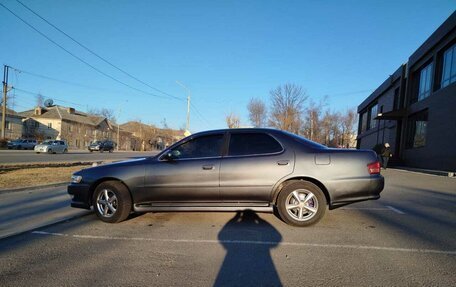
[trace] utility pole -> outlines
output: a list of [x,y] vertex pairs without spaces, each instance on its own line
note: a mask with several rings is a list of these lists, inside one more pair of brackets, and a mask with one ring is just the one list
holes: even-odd
[[8,82],[8,74],[9,66],[5,65],[4,64],[4,69],[3,88],[3,96],[2,115],[2,121],[1,125],[2,129],[1,134],[2,139],[5,139],[6,135],[6,108],[7,102]]
[[178,81],[176,79],[176,83],[182,87],[186,90],[188,94],[187,95],[187,118],[186,127],[186,131],[189,131],[190,127],[190,103],[191,93],[189,89],[184,85]]
[[117,151],[119,151],[120,139],[120,124],[119,119],[121,111],[121,108],[119,108],[119,110],[117,122],[118,131],[117,134]]

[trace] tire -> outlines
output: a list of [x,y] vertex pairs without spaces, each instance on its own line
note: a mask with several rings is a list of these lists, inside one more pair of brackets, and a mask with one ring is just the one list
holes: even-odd
[[17,150],[21,150],[22,146],[19,145],[17,148]]
[[[287,185],[280,191],[277,202],[277,210],[282,220],[288,224],[300,227],[310,226],[320,221],[323,217],[327,208],[327,204],[325,196],[322,190],[312,182],[300,181],[298,182],[294,182]],[[297,208],[289,208],[293,206]]]
[[52,149],[48,149],[48,152],[47,150],[48,154],[52,154],[53,153]]
[[125,220],[129,215],[131,211],[132,207],[132,200],[129,192],[125,185],[117,181],[106,181],[97,186],[94,193],[92,202],[94,207],[95,212],[99,219],[105,222],[110,223],[117,223]]
[[89,150],[91,154],[93,151],[93,150]]
[[113,151],[113,149],[111,149],[110,148],[109,153],[112,153]]
[[64,149],[63,153],[67,153],[69,151],[66,149]]
[[36,152],[36,154],[40,154],[40,152]]

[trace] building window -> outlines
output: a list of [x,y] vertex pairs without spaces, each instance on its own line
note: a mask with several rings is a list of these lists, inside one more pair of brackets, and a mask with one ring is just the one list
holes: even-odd
[[407,148],[415,148],[422,147],[426,145],[426,136],[428,117],[428,110],[420,112],[409,117],[408,121],[407,138]]
[[393,110],[398,110],[400,109],[400,105],[399,102],[400,104],[399,100],[400,102],[399,94],[400,90],[399,87],[394,90],[394,97]]
[[369,127],[371,129],[375,128],[377,125],[377,120],[375,118],[377,117],[378,113],[378,105],[376,104],[370,108],[370,112]]
[[426,98],[430,95],[431,91],[432,82],[433,76],[433,63],[430,63],[420,71],[419,85],[418,92],[418,101],[422,100]]
[[51,129],[52,127],[52,123],[48,123],[48,128]]
[[11,122],[9,121],[5,121],[5,124],[6,130],[11,130],[12,128]]
[[443,68],[442,73],[441,88],[443,88],[447,86],[456,81],[456,44],[454,45],[444,52],[443,59]]
[[367,129],[367,112],[365,112],[361,114],[361,128],[360,133],[365,132]]

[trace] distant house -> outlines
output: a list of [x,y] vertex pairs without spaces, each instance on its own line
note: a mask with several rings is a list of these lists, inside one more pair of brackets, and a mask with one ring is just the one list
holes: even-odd
[[20,112],[19,116],[23,117],[23,136],[37,138],[38,140],[51,139],[62,139],[67,141],[70,148],[84,148],[88,146],[91,141],[98,140],[109,139],[116,140],[116,130],[106,118],[101,116],[93,115],[78,111],[71,107],[65,107],[56,105],[49,107],[37,107],[31,110]]
[[[22,119],[24,118],[14,111],[10,109],[6,109],[6,117],[5,134],[5,138],[10,139],[15,139],[22,138]],[[0,120],[2,117],[2,110],[0,107]]]
[[165,148],[176,142],[184,137],[184,132],[180,130],[164,129],[158,128],[152,125],[148,125],[137,121],[132,121],[119,125],[121,129],[129,132],[133,135],[131,143],[131,146],[133,150],[147,151],[156,149],[160,150]]

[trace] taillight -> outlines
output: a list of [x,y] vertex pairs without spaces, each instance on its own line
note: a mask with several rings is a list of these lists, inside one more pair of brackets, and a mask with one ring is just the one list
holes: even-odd
[[379,161],[377,161],[372,163],[371,163],[367,165],[369,174],[380,174],[381,166]]

